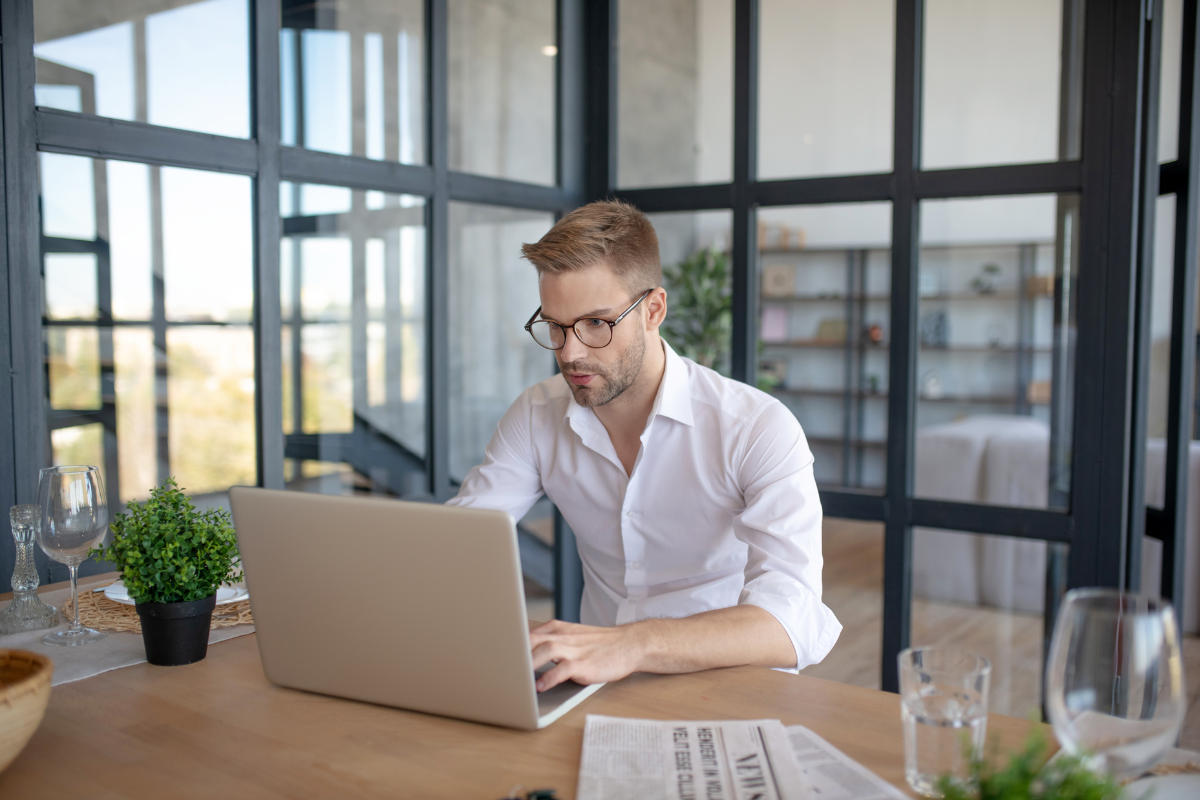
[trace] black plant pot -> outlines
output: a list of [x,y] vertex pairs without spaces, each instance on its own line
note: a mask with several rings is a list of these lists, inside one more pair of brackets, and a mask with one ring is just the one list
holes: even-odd
[[148,663],[161,666],[174,666],[190,664],[205,659],[210,630],[211,617],[215,606],[216,594],[196,601],[169,603],[147,603],[135,604],[142,626],[142,634]]

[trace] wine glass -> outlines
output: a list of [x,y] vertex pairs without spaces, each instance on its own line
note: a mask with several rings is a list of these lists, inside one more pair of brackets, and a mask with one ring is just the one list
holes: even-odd
[[1046,676],[1046,707],[1058,740],[1066,752],[1084,756],[1097,768],[1116,776],[1138,772],[1154,764],[1176,741],[1185,718],[1187,698],[1177,621],[1170,603],[1160,599],[1111,589],[1089,588],[1069,591],[1058,614],[1052,638]]
[[41,520],[37,532],[38,543],[50,558],[68,566],[70,573],[73,618],[68,628],[48,634],[42,639],[45,644],[66,646],[85,644],[99,640],[106,635],[102,632],[81,626],[77,586],[77,568],[87,557],[88,550],[101,541],[107,529],[108,513],[101,476],[95,466],[60,466],[43,469],[39,473],[38,501],[41,511]]

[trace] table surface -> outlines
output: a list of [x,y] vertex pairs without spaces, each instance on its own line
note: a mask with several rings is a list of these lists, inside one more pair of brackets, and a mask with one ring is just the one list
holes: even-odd
[[[709,720],[770,718],[807,726],[871,770],[906,792],[898,695],[759,668],[743,667],[672,676],[637,674],[603,688],[546,730],[521,732],[285,689],[271,685],[263,675],[254,634],[212,645],[205,660],[192,665],[168,668],[139,664],[54,688],[45,719],[24,751],[0,777],[0,797],[211,798],[407,797],[499,799],[519,783],[527,789],[553,787],[564,800],[574,798],[585,716],[590,713],[640,718]],[[991,714],[988,727],[989,753],[1017,748],[1036,723]]]

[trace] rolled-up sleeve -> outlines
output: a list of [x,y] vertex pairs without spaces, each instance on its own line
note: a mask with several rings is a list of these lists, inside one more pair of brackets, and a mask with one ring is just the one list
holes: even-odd
[[831,650],[843,628],[831,610],[822,603],[822,511],[813,471],[813,457],[798,421],[780,402],[767,402],[746,430],[742,443],[735,451],[735,469],[743,492],[744,508],[734,519],[735,535],[748,546],[744,586],[738,603],[759,606],[775,616],[786,630],[795,649],[797,670],[821,661]]
[[516,520],[520,520],[543,494],[543,488],[532,444],[530,430],[532,409],[528,390],[507,409],[485,451],[484,460],[469,471],[457,495],[445,504],[453,506],[505,510]]

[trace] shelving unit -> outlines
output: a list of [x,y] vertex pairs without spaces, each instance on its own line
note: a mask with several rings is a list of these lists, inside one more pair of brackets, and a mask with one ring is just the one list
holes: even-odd
[[[809,249],[774,248],[761,250],[762,369],[782,379],[772,392],[791,408],[803,426],[816,457],[819,483],[868,488],[881,487],[886,446],[887,376],[890,341],[890,252],[885,248]],[[918,347],[918,390],[929,388],[917,398],[918,427],[978,413],[1046,414],[1045,389],[1050,376],[1051,352],[1053,251],[1048,242],[926,246],[921,251],[921,271],[937,277],[922,285],[917,318],[938,315],[945,341],[922,341]],[[984,270],[984,264],[997,264],[998,270]],[[876,326],[875,340],[868,334]]]

